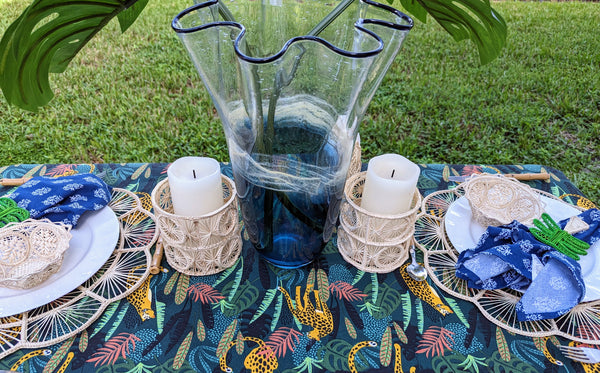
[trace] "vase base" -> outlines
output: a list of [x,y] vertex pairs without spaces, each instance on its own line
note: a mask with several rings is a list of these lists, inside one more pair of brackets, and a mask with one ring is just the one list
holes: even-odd
[[306,252],[306,247],[303,243],[302,237],[291,234],[281,234],[276,236],[273,242],[273,249],[268,251],[264,249],[256,249],[263,259],[264,259],[278,268],[289,269],[301,268],[313,262],[318,253]]

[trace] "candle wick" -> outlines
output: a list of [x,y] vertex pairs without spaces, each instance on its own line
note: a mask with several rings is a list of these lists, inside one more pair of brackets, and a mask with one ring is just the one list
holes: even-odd
[[196,173],[194,168],[193,170],[193,176],[195,180],[196,178]]
[[393,178],[394,177],[395,169],[392,170],[391,178]]

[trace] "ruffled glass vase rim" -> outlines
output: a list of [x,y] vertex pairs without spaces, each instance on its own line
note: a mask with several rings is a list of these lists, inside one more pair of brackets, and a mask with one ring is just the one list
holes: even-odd
[[187,15],[197,10],[218,4],[221,0],[210,0],[208,1],[194,5],[182,11],[174,18],[171,25],[173,30],[179,34],[187,34],[215,27],[224,26],[228,26],[237,28],[241,31],[234,41],[234,47],[236,55],[241,59],[248,62],[260,64],[273,62],[281,58],[292,45],[298,42],[305,41],[314,41],[319,43],[336,53],[343,56],[354,58],[364,58],[373,56],[378,54],[384,49],[384,43],[380,36],[374,32],[365,28],[364,25],[368,24],[372,24],[400,30],[411,30],[414,24],[412,18],[400,11],[390,6],[369,0],[357,0],[370,5],[385,10],[407,22],[405,23],[396,23],[378,19],[366,18],[358,18],[354,25],[357,30],[365,33],[375,39],[378,45],[377,48],[361,52],[350,51],[337,47],[321,37],[310,35],[296,36],[289,39],[277,53],[264,57],[253,57],[246,54],[239,47],[246,32],[245,26],[240,23],[232,21],[217,21],[191,27],[184,27],[180,26],[180,20]]

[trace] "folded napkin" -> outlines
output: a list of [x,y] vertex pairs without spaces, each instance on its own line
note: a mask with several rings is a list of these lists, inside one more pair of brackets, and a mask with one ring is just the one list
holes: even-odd
[[507,225],[498,227],[490,226],[481,238],[476,248],[463,251],[459,256],[456,266],[456,276],[466,280],[471,288],[490,289],[509,288],[524,292],[516,307],[518,321],[525,321],[555,318],[567,312],[581,301],[585,293],[585,287],[581,274],[581,268],[578,262],[553,248],[536,240],[527,227],[516,220]]
[[54,178],[48,177],[34,177],[7,196],[17,202],[18,206],[29,211],[31,218],[38,219],[46,218],[54,222],[59,222],[76,226],[79,219],[84,212],[99,210],[109,203],[111,196],[111,188],[100,178],[92,174],[78,174]]

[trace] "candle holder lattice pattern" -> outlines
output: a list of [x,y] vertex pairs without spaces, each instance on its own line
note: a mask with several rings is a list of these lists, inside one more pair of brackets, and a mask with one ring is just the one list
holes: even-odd
[[343,258],[349,263],[366,272],[381,273],[388,273],[398,268],[408,259],[410,247],[415,229],[415,222],[419,214],[421,203],[421,196],[417,189],[415,191],[410,210],[404,213],[396,215],[382,215],[374,214],[360,207],[366,172],[360,172],[350,177],[345,186],[345,198],[342,203],[340,214],[340,227],[338,231],[338,249]]
[[168,178],[157,184],[152,193],[152,202],[163,245],[166,258],[170,266],[182,273],[195,276],[208,275],[220,272],[232,266],[238,258],[242,249],[242,245],[235,187],[232,180],[222,174],[224,206],[209,214],[199,217],[194,217],[174,215]]

